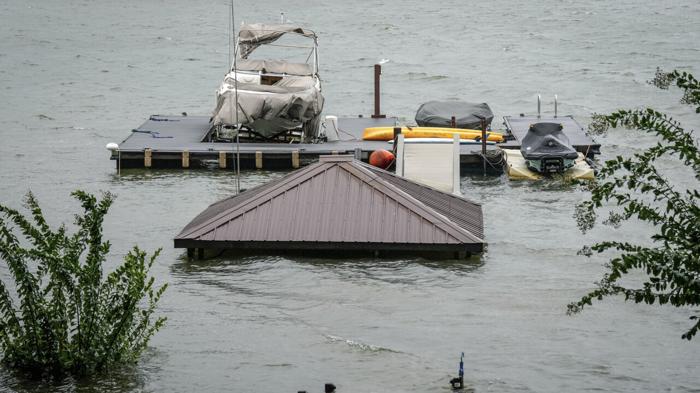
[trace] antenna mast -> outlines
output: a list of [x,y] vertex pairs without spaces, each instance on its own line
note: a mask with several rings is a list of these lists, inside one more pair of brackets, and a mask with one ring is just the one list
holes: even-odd
[[[235,140],[236,146],[236,190],[237,194],[240,193],[240,141],[239,136],[240,128],[238,116],[238,107],[239,103],[238,100],[237,77],[237,57],[238,45],[237,40],[234,43],[233,67],[234,75],[235,112],[235,122],[236,136]],[[230,34],[232,34],[234,40],[236,39],[235,30],[235,17],[233,0],[231,0],[231,27]],[[231,40],[229,40],[229,45],[231,44]]]

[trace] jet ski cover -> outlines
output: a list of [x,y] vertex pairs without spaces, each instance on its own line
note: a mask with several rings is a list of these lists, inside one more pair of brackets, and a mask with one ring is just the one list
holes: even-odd
[[451,119],[454,115],[457,128],[472,129],[481,129],[481,120],[484,119],[488,128],[493,118],[493,114],[488,104],[484,103],[470,103],[459,101],[431,101],[421,105],[418,110],[415,117],[416,122],[419,126],[438,127],[451,127]]
[[563,127],[560,123],[542,122],[531,125],[525,137],[522,142],[521,151],[524,158],[528,160],[538,160],[550,157],[559,157],[567,159],[576,159],[578,155],[575,149],[571,146],[568,138],[563,132]]

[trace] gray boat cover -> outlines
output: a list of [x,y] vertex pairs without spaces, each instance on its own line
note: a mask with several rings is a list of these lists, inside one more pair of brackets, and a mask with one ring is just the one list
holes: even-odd
[[265,137],[273,136],[283,131],[297,127],[319,116],[323,108],[324,99],[321,93],[315,86],[315,78],[311,76],[287,76],[273,85],[259,85],[259,76],[250,75],[251,83],[238,82],[238,108],[237,119],[234,110],[235,106],[235,80],[232,72],[225,78],[221,87],[217,92],[217,103],[213,113],[213,119],[214,125],[232,125],[238,123],[249,127]]
[[563,127],[561,123],[543,122],[532,124],[523,140],[521,147],[521,153],[526,160],[537,160],[547,158],[555,158],[559,157],[569,159],[575,159],[579,156],[575,149],[571,146],[568,138],[563,132]]
[[244,24],[240,27],[238,45],[240,52],[240,57],[244,59],[258,47],[261,45],[271,43],[275,41],[285,34],[290,33],[294,33],[311,38],[317,37],[314,32],[295,25],[285,24],[265,24],[258,23],[254,24]]
[[303,76],[310,76],[314,74],[311,65],[304,63],[292,63],[280,60],[239,59],[235,68],[242,71],[259,71],[263,73],[284,74]]
[[421,105],[416,113],[415,120],[419,126],[438,127],[451,127],[451,119],[454,115],[457,128],[472,129],[481,129],[481,119],[483,118],[486,122],[487,128],[493,119],[493,114],[488,104],[484,103],[470,103],[459,101],[431,101]]

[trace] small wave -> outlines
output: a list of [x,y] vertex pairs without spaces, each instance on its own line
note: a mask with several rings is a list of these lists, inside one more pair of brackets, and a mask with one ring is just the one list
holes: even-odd
[[379,353],[379,352],[400,353],[402,352],[388,348],[360,342],[336,336],[330,335],[323,335],[327,340],[332,343],[344,343],[351,348],[363,351]]
[[277,364],[265,364],[264,367],[290,367],[294,366],[290,363],[281,363]]
[[41,120],[55,120],[55,119],[47,115],[41,114],[37,114],[36,117]]
[[447,79],[448,77],[449,76],[441,75],[429,75],[425,73],[421,72],[409,72],[407,75],[410,81],[411,80],[425,80],[430,81]]

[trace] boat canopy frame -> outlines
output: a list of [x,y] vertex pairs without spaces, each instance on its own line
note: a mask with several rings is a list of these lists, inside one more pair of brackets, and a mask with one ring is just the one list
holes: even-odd
[[[242,23],[237,38],[237,52],[240,59],[248,59],[249,55],[259,47],[263,45],[270,46],[294,48],[306,49],[310,49],[305,64],[309,64],[309,60],[313,55],[313,75],[318,76],[319,65],[318,46],[318,38],[316,33],[312,30],[289,24],[260,24],[262,23],[250,24]],[[313,46],[277,44],[273,43],[286,34],[290,34],[312,39]],[[235,71],[235,65],[231,63],[231,71]]]

